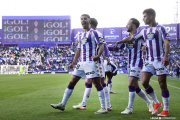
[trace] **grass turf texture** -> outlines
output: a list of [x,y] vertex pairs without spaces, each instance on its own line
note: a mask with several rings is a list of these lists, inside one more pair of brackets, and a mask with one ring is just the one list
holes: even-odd
[[[157,117],[157,115],[152,115],[148,111],[147,105],[136,93],[136,95],[133,107],[133,114],[127,115],[121,115],[121,111],[122,111],[127,107],[128,103],[128,82],[126,74],[122,74],[115,76],[112,80],[113,86],[112,90],[116,92],[116,94],[110,94],[111,103],[113,110],[105,114],[97,115],[93,113],[100,109],[100,104],[97,91],[93,85],[91,94],[87,104],[86,110],[76,110],[71,107],[74,105],[76,105],[82,101],[83,96],[85,88],[85,80],[80,80],[77,84],[71,96],[68,101],[64,112],[57,110],[53,109],[49,104],[56,104],[61,101],[65,90],[69,82],[71,75],[67,74],[53,74],[35,75],[29,74],[25,76],[11,75],[0,75],[0,120],[62,120],[93,120],[141,120],[145,120],[154,119],[151,117]],[[175,117],[175,119],[180,120],[180,79],[176,78],[172,78],[168,77],[167,83],[172,86],[168,86],[170,93],[170,115],[167,117]],[[157,76],[152,76],[150,84],[154,89],[158,98],[162,103],[161,91],[157,82]],[[162,111],[163,107],[159,110],[159,114]],[[143,88],[140,81],[140,88]],[[178,88],[171,87],[173,86]]]

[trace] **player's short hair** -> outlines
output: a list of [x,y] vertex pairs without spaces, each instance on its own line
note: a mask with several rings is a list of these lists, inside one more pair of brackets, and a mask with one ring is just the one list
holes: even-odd
[[96,19],[94,18],[90,18],[91,22],[92,23],[89,23],[95,27],[97,27],[98,23]]
[[90,16],[87,14],[83,14],[80,16],[85,16],[89,18],[90,20]]
[[156,13],[154,9],[150,8],[146,9],[143,11],[143,15],[145,12],[147,15],[151,15],[155,17],[154,18],[156,17]]
[[134,18],[129,19],[133,21],[131,22],[136,25],[136,28],[138,28],[140,24],[140,22],[135,18]]

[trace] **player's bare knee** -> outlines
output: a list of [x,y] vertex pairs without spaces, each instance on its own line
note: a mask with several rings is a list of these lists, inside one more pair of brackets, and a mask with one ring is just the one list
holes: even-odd
[[159,82],[160,87],[162,91],[168,90],[167,89],[167,84],[164,82]]
[[92,79],[86,79],[86,83],[91,84],[92,84]]
[[149,87],[149,83],[145,81],[142,81],[142,86],[143,84],[144,88],[148,88]]

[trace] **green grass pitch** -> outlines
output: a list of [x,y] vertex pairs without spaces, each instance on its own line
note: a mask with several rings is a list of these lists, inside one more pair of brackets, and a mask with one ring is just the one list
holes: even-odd
[[[82,101],[83,96],[85,88],[85,80],[80,80],[75,87],[73,92],[66,105],[65,111],[61,111],[53,109],[49,104],[55,104],[61,101],[65,90],[69,82],[71,75],[69,74],[51,74],[35,75],[29,74],[25,76],[11,75],[0,75],[0,120],[145,120],[156,119],[157,115],[152,116],[148,111],[147,104],[137,95],[136,95],[133,107],[133,114],[127,115],[121,115],[121,111],[122,111],[127,107],[128,101],[128,82],[126,74],[120,74],[116,76],[112,79],[113,86],[113,90],[117,94],[110,94],[110,99],[113,110],[105,114],[97,115],[93,113],[100,109],[100,104],[97,91],[93,85],[91,94],[87,104],[86,110],[76,110],[71,107],[74,105],[76,105]],[[167,119],[173,119],[180,120],[180,78],[170,78],[169,76],[167,82],[170,93],[170,106],[169,110],[170,114]],[[158,99],[162,102],[160,86],[157,82],[157,76],[152,76],[150,84],[154,89]],[[139,83],[141,88],[144,90],[140,81]],[[163,108],[158,111],[161,112]]]

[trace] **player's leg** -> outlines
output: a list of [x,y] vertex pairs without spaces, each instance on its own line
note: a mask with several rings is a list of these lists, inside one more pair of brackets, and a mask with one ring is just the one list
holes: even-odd
[[129,98],[128,107],[122,112],[120,113],[123,114],[131,114],[133,112],[132,108],[134,100],[136,93],[135,84],[137,80],[138,82],[138,78],[131,76],[129,78],[129,86],[128,84],[129,92]]
[[163,111],[159,114],[157,115],[160,116],[168,116],[169,114],[169,92],[167,88],[166,78],[168,73],[167,68],[160,62],[154,62],[153,64],[156,69],[156,73],[158,77],[159,84],[162,92],[162,98],[164,106]]
[[163,104],[164,104],[163,111],[159,114],[157,115],[160,116],[168,116],[169,114],[169,90],[167,89],[166,76],[167,75],[160,75],[162,76],[158,76],[158,79],[160,87],[162,92],[162,96]]
[[61,102],[62,103],[56,104],[51,104],[52,107],[56,109],[58,109],[64,111],[65,107],[66,104],[73,91],[74,87],[76,84],[80,79],[81,78],[85,78],[85,73],[83,69],[82,71],[82,64],[80,63],[79,62],[74,70],[75,71],[71,74],[73,74],[69,83],[64,93],[63,98]]
[[112,78],[113,76],[111,72],[106,72],[107,78],[108,79],[107,83],[109,88],[109,92],[112,93],[116,93],[112,91]]
[[149,85],[149,83],[150,79],[153,74],[148,72],[143,72],[142,75],[142,84],[144,87],[146,92],[149,96],[154,102],[155,104],[154,109],[152,113],[152,114],[156,114],[161,107],[162,106],[161,103],[157,98],[153,88]]
[[97,114],[107,113],[105,101],[105,96],[104,92],[103,87],[101,84],[101,78],[99,77],[97,77],[93,79],[93,83],[96,88],[97,89],[100,102],[101,106],[101,109],[94,113]]
[[140,98],[141,97],[147,104],[148,109],[149,107],[149,112],[152,112],[154,108],[153,107],[153,101],[150,100],[145,93],[139,86],[138,81],[135,83],[136,92]]
[[61,102],[62,103],[56,104],[51,104],[52,107],[56,109],[58,109],[64,111],[65,110],[65,106],[67,102],[73,91],[74,87],[76,84],[80,79],[80,77],[72,75],[71,79],[64,93],[63,98]]
[[102,84],[105,96],[106,107],[108,111],[112,111],[112,107],[110,103],[110,101],[109,92],[105,82],[105,78],[103,76],[101,79],[101,84]]
[[92,79],[86,79],[85,86],[86,87],[84,93],[83,99],[81,103],[72,107],[75,109],[79,109],[84,110],[86,109],[86,104],[89,97],[91,93],[92,87]]

